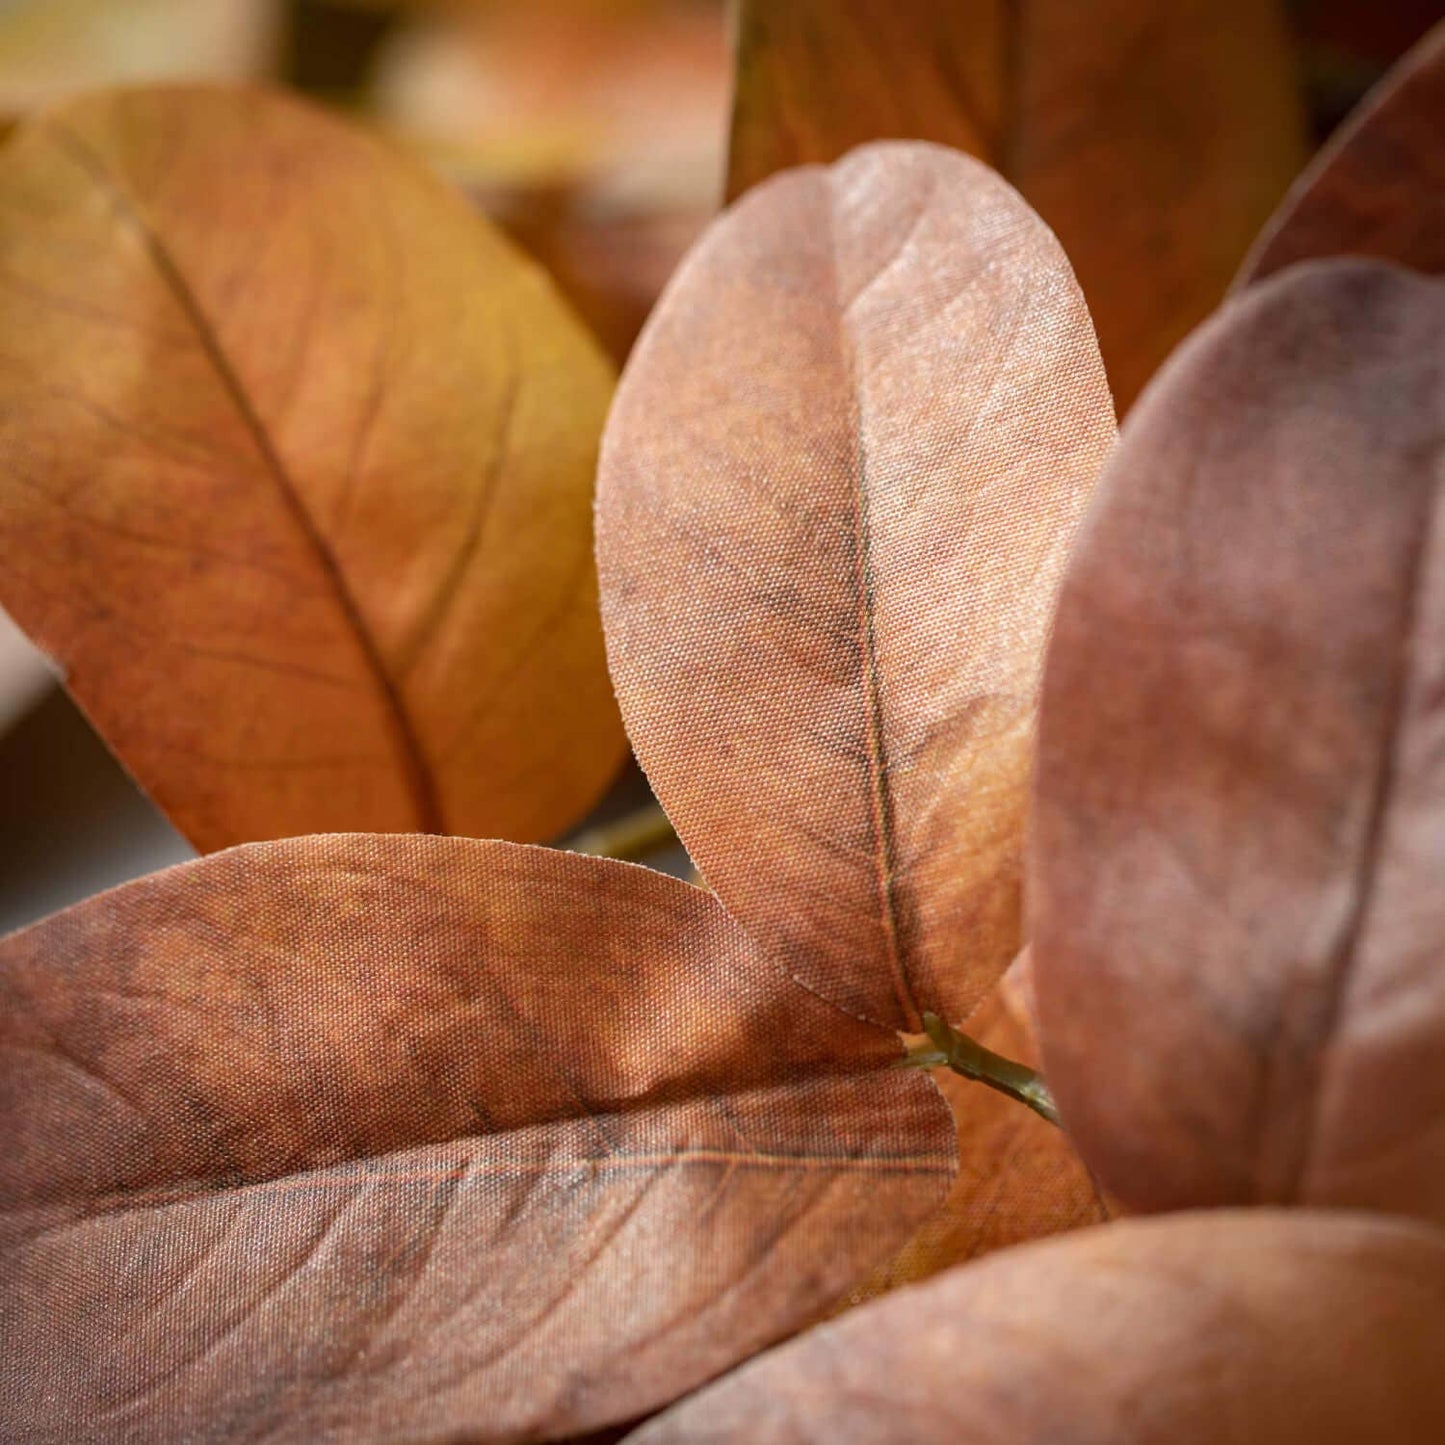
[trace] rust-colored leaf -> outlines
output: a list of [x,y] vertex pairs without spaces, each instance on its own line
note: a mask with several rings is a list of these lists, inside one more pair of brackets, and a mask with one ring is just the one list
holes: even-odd
[[0,1437],[19,1440],[519,1440],[581,1432],[655,1408],[804,1321],[911,1233],[948,1190],[954,1146],[947,1113],[928,1079],[892,1067],[897,1039],[846,1017],[785,977],[700,889],[627,865],[505,844],[450,839],[343,835],[243,847],[136,882],[0,943]]
[[1056,231],[1087,296],[1116,400],[1123,410],[1176,343],[1218,303],[1243,253],[1303,160],[1303,127],[1290,53],[1273,0],[858,0],[744,0],[741,20],[729,190],[735,196],[778,169],[806,162],[830,162],[857,144],[880,138],[926,139],[965,149],[1002,172]]
[[1407,54],[1348,119],[1294,185],[1245,262],[1238,284],[1248,284],[1297,261],[1349,254],[1368,256],[1395,262],[1429,273],[1445,272],[1445,151],[1440,138],[1445,132],[1445,25],[1442,21]]
[[[959,1172],[944,1204],[901,1250],[849,1293],[853,1304],[1004,1247],[1104,1221],[1112,1214],[1064,1133],[1012,1099],[941,1068],[932,1074],[954,1113],[958,1139]],[[997,1053],[1036,1069],[1040,1067],[1034,1026],[1030,1020],[1026,954],[1012,966],[982,1006],[961,1025],[970,1037]]]
[[540,275],[452,194],[399,154],[298,103],[260,92],[185,87],[105,93],[28,123],[0,160],[0,583],[6,608],[66,669],[71,690],[140,781],[198,847],[340,827],[550,836],[583,812],[621,758],[621,735],[607,682],[591,569],[590,495],[595,449],[610,391],[609,367]]
[[945,1439],[967,1445],[1214,1445],[1229,1441],[1292,1445],[1353,1445],[1362,1440],[1429,1442],[1445,1438],[1445,1240],[1437,1230],[1399,1221],[1322,1212],[1247,1211],[1123,1223],[1005,1253],[871,1305],[766,1355],[627,1438],[636,1445],[766,1442],[770,1445],[852,1445]]
[[1445,710],[1445,372],[1445,284],[1367,261],[1314,262],[1249,291],[1180,351],[1127,426],[1065,584],[1045,682],[1032,868],[1031,917],[1044,1060],[1066,1124],[1105,1187],[1138,1208],[1286,1201],[1392,1209],[1445,1221],[1445,974]]
[[634,748],[691,854],[726,908],[799,979],[857,1016],[916,1030],[923,1009],[964,1020],[1018,952],[1021,839],[1042,648],[1069,539],[1114,434],[1111,405],[1083,300],[1053,237],[1009,187],[975,161],[933,145],[866,147],[830,170],[811,168],[770,181],[717,222],[680,270],[634,353],[608,424],[599,485],[599,553],[610,661]]

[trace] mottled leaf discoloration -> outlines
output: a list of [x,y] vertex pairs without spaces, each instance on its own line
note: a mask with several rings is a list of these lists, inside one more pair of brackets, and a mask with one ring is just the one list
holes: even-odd
[[808,1320],[913,1232],[947,1193],[955,1152],[949,1114],[928,1079],[896,1068],[897,1039],[849,1018],[789,980],[702,891],[628,865],[500,843],[343,835],[238,849],[123,887],[0,944],[0,1435],[33,1441],[515,1439],[574,1434],[653,1409]]

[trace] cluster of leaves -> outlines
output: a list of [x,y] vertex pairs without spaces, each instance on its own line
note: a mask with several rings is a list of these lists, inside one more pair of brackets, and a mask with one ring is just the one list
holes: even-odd
[[[638,1439],[886,1439],[947,1429],[969,1441],[1210,1439],[1224,1410],[1248,1439],[1432,1438],[1445,1424],[1445,1224],[1440,712],[1445,676],[1442,432],[1439,152],[1445,30],[1435,32],[1295,187],[1225,305],[1171,359],[1116,439],[1114,407],[1212,306],[1293,160],[1287,78],[1269,4],[1114,4],[1089,27],[1064,3],[941,6],[793,1],[744,8],[731,207],[674,277],[610,406],[608,366],[538,273],[444,189],[378,143],[276,95],[182,88],[98,95],[29,121],[0,156],[2,594],[136,775],[203,850],[238,845],[91,900],[0,943],[0,1424],[14,1439],[558,1439],[646,1415],[855,1297],[1110,1211],[1256,1206],[1105,1225],[957,1269],[811,1330],[644,1426]],[[623,750],[613,687],[631,742],[711,891],[617,862],[533,847],[585,812]],[[1067,1134],[999,1096],[897,1066],[929,1013],[1012,1057],[1042,1051]]]

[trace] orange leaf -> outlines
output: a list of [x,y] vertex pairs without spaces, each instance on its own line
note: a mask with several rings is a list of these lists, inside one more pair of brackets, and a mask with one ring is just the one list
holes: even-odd
[[609,367],[540,275],[451,193],[397,153],[296,102],[258,92],[183,87],[104,93],[39,117],[0,155],[0,468],[0,569],[5,607],[66,668],[70,689],[143,784],[197,846],[344,827],[552,836],[584,811],[619,762],[623,743],[607,681],[591,571],[591,486],[596,444],[610,391]]
[[944,1439],[969,1445],[1218,1445],[1225,1440],[1276,1445],[1350,1445],[1363,1440],[1426,1442],[1445,1438],[1445,1391],[1438,1362],[1445,1353],[1445,1242],[1436,1230],[1402,1222],[1327,1213],[1250,1211],[1124,1223],[1005,1253],[871,1305],[766,1355],[627,1438],[632,1445],[833,1442],[837,1445]]
[[0,944],[0,1379],[0,1434],[9,1439],[257,1440],[530,1439],[584,1431],[655,1408],[805,1321],[918,1227],[949,1187],[954,1151],[947,1113],[928,1079],[892,1067],[897,1041],[823,1004],[762,955],[702,890],[631,866],[499,842],[346,835],[243,847],[151,877],[78,906]]
[[916,1031],[922,1010],[966,1019],[1018,952],[1020,859],[1041,655],[1069,539],[1114,433],[1111,405],[1083,301],[1054,239],[1008,186],[976,162],[935,145],[866,147],[831,170],[812,169],[775,178],[717,222],[680,270],[633,355],[609,422],[599,483],[599,553],[610,660],[634,747],[689,851],[727,909],[800,980],[855,1015]]
[[1442,21],[1405,56],[1345,122],[1290,191],[1244,264],[1237,285],[1248,284],[1298,261],[1347,254],[1371,256],[1431,273],[1445,272],[1445,162],[1439,137],[1445,133],[1445,25]]
[[1045,1067],[1067,1127],[1106,1188],[1140,1209],[1283,1201],[1398,1210],[1445,1222],[1445,978],[1439,952],[1445,933],[1445,586],[1445,397],[1439,360],[1445,284],[1371,262],[1316,262],[1249,290],[1180,351],[1127,426],[1066,580],[1046,675],[1032,844],[1031,926]]
[[880,138],[930,139],[966,150],[1000,170],[1058,234],[1089,301],[1115,397],[1123,410],[1176,343],[1216,305],[1246,248],[1303,159],[1303,124],[1288,47],[1274,0],[1112,0],[1084,5],[1077,0],[743,0],[729,190],[734,197],[778,169],[806,162],[831,162],[859,143]]

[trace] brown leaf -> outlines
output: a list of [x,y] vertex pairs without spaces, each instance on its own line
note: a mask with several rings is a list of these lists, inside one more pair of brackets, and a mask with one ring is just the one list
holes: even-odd
[[1298,261],[1347,254],[1371,256],[1432,273],[1445,272],[1445,159],[1439,137],[1445,133],[1445,22],[1440,23],[1412,49],[1358,107],[1294,185],[1244,263],[1237,285],[1246,285]]
[[945,1439],[963,1445],[1244,1445],[1352,1445],[1360,1440],[1428,1443],[1445,1437],[1445,1392],[1439,1364],[1445,1349],[1445,1239],[1433,1228],[1370,1217],[1308,1212],[1247,1211],[1124,1223],[1002,1254],[876,1303],[766,1355],[627,1438],[637,1445],[750,1441],[778,1445],[848,1445]]
[[1250,290],[1180,351],[1126,428],[1065,583],[1045,684],[1032,858],[1031,923],[1045,1065],[1067,1126],[1105,1187],[1139,1208],[1291,1201],[1400,1210],[1445,1222],[1445,973],[1439,964],[1445,924],[1445,505],[1445,387],[1440,361],[1445,285],[1371,262],[1317,262]]
[[139,881],[11,937],[0,950],[0,1435],[21,1440],[512,1440],[578,1432],[645,1413],[801,1323],[908,1236],[946,1193],[954,1163],[948,1115],[929,1080],[891,1067],[897,1040],[845,1017],[785,977],[700,889],[627,865],[499,843],[346,835],[240,848]]
[[717,222],[678,273],[633,355],[608,424],[599,483],[599,557],[612,673],[638,756],[703,875],[740,922],[801,981],[857,1016],[916,1031],[921,1010],[966,1019],[1019,949],[1018,876],[1041,652],[1068,541],[1114,433],[1111,406],[1083,301],[1055,241],[1008,186],[969,158],[930,145],[870,146],[836,166],[779,176]]
[[[941,1068],[932,1075],[954,1113],[958,1139],[959,1172],[947,1200],[901,1251],[849,1292],[852,1305],[1004,1247],[1104,1221],[1112,1214],[1072,1147],[1067,1135],[1012,1099]],[[1041,1065],[1027,1002],[1027,953],[1011,967],[981,1007],[962,1024],[966,1033],[985,1047],[1035,1069]]]
[[296,102],[258,92],[183,87],[106,93],[39,117],[0,156],[0,498],[0,571],[5,606],[66,668],[70,688],[136,776],[197,846],[344,827],[548,836],[576,819],[616,768],[623,745],[607,681],[591,573],[590,495],[596,443],[610,391],[609,367],[539,274],[453,195],[400,155]]
[[1173,346],[1216,305],[1246,248],[1303,159],[1303,127],[1290,53],[1273,0],[1101,0],[745,0],[741,23],[729,190],[734,197],[778,169],[805,162],[829,162],[864,141],[893,137],[931,140],[968,150],[1007,177],[1058,234],[1088,299],[1116,401],[1123,410]]

